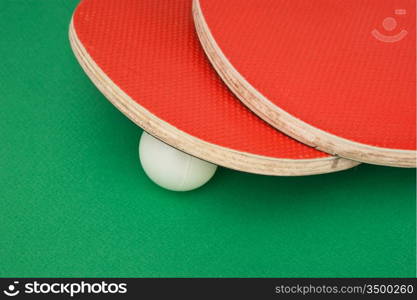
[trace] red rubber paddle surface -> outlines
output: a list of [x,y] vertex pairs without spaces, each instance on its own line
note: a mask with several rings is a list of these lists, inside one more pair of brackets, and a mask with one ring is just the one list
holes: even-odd
[[415,0],[313,0],[200,0],[201,11],[213,38],[224,56],[244,79],[267,99],[282,110],[316,128],[347,140],[372,146],[398,150],[416,150],[416,63]]
[[330,156],[304,145],[278,132],[252,113],[233,96],[218,77],[205,55],[196,35],[192,15],[192,0],[171,0],[167,1],[145,0],[85,0],[80,3],[73,17],[73,24],[78,38],[94,61],[114,83],[139,104],[156,116],[183,131],[204,141],[235,150],[274,158],[295,159],[312,159]]

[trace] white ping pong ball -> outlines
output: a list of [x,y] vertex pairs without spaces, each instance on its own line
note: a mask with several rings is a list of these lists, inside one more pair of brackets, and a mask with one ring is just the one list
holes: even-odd
[[139,144],[139,156],[142,167],[149,178],[158,185],[166,189],[174,191],[189,191],[197,188],[209,181],[216,171],[217,166],[213,164],[194,157],[178,150],[164,143],[143,131]]

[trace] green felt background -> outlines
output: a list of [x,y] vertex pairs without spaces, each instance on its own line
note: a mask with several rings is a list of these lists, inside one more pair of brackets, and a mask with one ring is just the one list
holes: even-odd
[[220,168],[214,179],[201,189],[187,193],[175,193],[164,190],[151,183],[139,166],[137,146],[141,130],[121,114],[99,93],[79,67],[69,47],[67,32],[71,14],[78,0],[0,0],[0,276],[135,276],[213,276],[266,277],[403,276],[412,277],[416,275],[416,213],[415,170],[363,165],[348,171],[325,175],[293,178],[258,176]]

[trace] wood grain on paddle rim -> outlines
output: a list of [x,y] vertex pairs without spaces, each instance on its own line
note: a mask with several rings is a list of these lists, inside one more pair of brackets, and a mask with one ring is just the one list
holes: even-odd
[[274,127],[299,141],[317,149],[333,155],[337,155],[345,158],[373,164],[401,167],[416,167],[416,151],[384,148],[369,145],[342,138],[317,128],[293,116],[270,101],[248,82],[235,68],[220,48],[212,34],[208,26],[201,8],[199,0],[193,0],[193,13],[196,30],[201,43],[209,59],[220,76],[237,97],[251,110]]
[[194,137],[180,130],[174,126],[158,118],[149,111],[142,107],[118,87],[100,68],[89,55],[77,36],[73,21],[71,21],[69,33],[71,46],[78,61],[88,76],[97,87],[107,98],[107,99],[132,121],[143,129],[164,142],[180,150],[197,157],[225,167],[241,171],[259,174],[268,175],[294,176],[319,174],[333,172],[351,168],[359,164],[357,162],[337,157],[328,157],[313,159],[282,159],[264,156],[238,151],[213,144]]

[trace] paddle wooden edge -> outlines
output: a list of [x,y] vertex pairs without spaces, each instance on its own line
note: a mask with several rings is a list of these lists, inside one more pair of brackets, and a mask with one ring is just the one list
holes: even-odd
[[326,158],[297,160],[287,159],[280,159],[243,152],[241,152],[216,145],[194,137],[182,131],[168,123],[158,118],[133,100],[114,83],[107,76],[94,61],[87,52],[77,36],[73,21],[71,20],[69,32],[69,36],[71,47],[78,61],[85,72],[96,86],[110,102],[132,121],[150,134],[169,145],[173,147],[196,157],[227,168],[245,172],[266,175],[293,176],[321,174],[339,171],[351,168],[359,164],[353,161],[331,156]]
[[207,56],[219,75],[230,89],[247,107],[272,126],[299,141],[310,146],[327,153],[358,161],[367,163],[387,166],[416,168],[416,151],[410,150],[392,149],[372,146],[342,138],[317,128],[291,115],[271,102],[251,85],[233,66],[222,51],[215,40],[208,26],[201,8],[199,0],[193,0],[193,13],[194,21],[198,37]]

